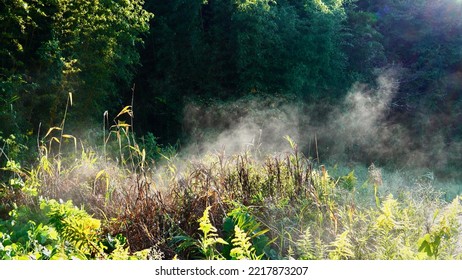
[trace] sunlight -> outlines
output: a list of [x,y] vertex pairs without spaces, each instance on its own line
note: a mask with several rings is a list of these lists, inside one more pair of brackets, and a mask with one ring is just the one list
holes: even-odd
[[[166,1],[144,0],[0,0],[0,270],[18,277],[18,270],[3,268],[1,260],[179,260],[173,264],[150,264],[147,276],[187,276],[191,278],[223,276],[299,276],[327,278],[325,271],[335,271],[330,264],[314,276],[304,274],[314,260],[462,260],[462,0],[390,0],[370,1],[348,0],[172,0]],[[248,260],[272,260],[285,262],[228,268],[230,273],[211,265],[185,264],[185,260],[209,261]],[[406,264],[394,270],[394,279],[412,271],[414,278],[434,280],[448,275],[446,263],[439,272]],[[354,278],[371,273],[360,270],[336,278]],[[43,262],[30,268],[36,275],[45,270]],[[78,277],[68,266],[59,275]],[[107,272],[98,265],[98,272],[113,280]],[[139,273],[139,265],[125,271]],[[389,269],[377,267],[381,277]],[[350,263],[342,265],[351,272]]]

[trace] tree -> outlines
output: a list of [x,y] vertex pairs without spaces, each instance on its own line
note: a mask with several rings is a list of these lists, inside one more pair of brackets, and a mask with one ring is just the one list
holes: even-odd
[[[18,97],[18,110],[29,125],[36,128],[39,121],[48,126],[55,125],[61,118],[68,92],[73,92],[76,119],[92,119],[88,116],[99,116],[110,97],[120,89],[126,92],[133,77],[134,67],[140,61],[137,48],[142,41],[140,37],[148,31],[148,22],[153,15],[143,9],[143,0],[123,0],[109,1],[85,0],[81,1],[61,0],[15,0],[13,1],[1,1],[2,9],[2,21],[1,72],[2,92]],[[111,104],[118,104],[112,100]]]
[[385,54],[385,49],[383,45],[384,36],[378,30],[379,18],[376,13],[369,11],[368,6],[364,7],[366,1],[356,1],[349,4],[347,8],[347,13],[348,17],[346,26],[347,36],[346,34],[347,43],[345,49],[346,54],[348,58],[348,72],[352,73],[355,82],[371,83],[376,78],[373,70],[385,67],[387,64],[387,58]]

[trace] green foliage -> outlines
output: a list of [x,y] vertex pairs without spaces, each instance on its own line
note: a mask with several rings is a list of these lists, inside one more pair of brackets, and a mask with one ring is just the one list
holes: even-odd
[[180,251],[188,249],[191,247],[198,250],[198,252],[204,259],[213,260],[225,259],[220,252],[219,245],[227,245],[228,243],[217,234],[217,230],[212,224],[209,218],[210,205],[204,211],[202,217],[198,220],[199,224],[199,229],[202,233],[199,240],[196,240],[191,237],[183,235],[184,236],[176,236],[172,239],[175,244],[179,243],[178,250]]
[[60,203],[54,200],[47,200],[41,199],[39,209],[32,209],[24,206],[18,207],[11,211],[9,219],[0,222],[0,259],[29,259],[38,260],[61,259],[88,259],[92,258],[105,259],[146,259],[148,251],[130,254],[125,239],[120,235],[115,238],[108,236],[107,240],[101,237],[100,221],[93,218],[82,209],[76,208],[71,201]]
[[223,238],[218,237],[217,230],[211,223],[209,218],[209,214],[210,206],[204,210],[204,214],[199,220],[199,229],[203,234],[200,239],[198,243],[199,249],[206,259],[220,259],[222,258],[217,251],[216,246],[217,244],[221,244],[225,245],[228,243],[222,239]]
[[257,260],[261,258],[261,257],[256,256],[254,247],[252,247],[252,243],[250,241],[250,237],[236,225],[234,229],[235,235],[235,236],[232,240],[233,247],[230,252],[230,255],[232,259],[239,260]]
[[317,259],[315,253],[315,248],[313,242],[313,238],[309,227],[308,227],[297,242],[296,245],[296,249],[300,259],[303,260],[313,260]]
[[142,53],[143,66],[137,80],[137,88],[141,89],[136,101],[139,109],[139,126],[156,131],[156,135],[162,134],[162,143],[174,143],[178,138],[185,139],[190,135],[184,134],[185,106],[195,102],[206,104],[213,100],[223,101],[252,96],[267,95],[297,96],[298,100],[315,100],[340,97],[350,85],[352,76],[347,70],[347,59],[344,48],[347,42],[345,1],[283,1],[261,0],[256,1],[232,0],[206,1],[197,0],[187,1],[147,1],[146,8],[156,14],[151,25],[151,33],[146,41],[146,48]]
[[[199,224],[199,230],[203,233],[199,240],[195,240],[187,236],[178,236],[174,237],[174,243],[181,242],[178,248],[180,252],[192,247],[197,247],[203,258],[208,259],[232,259],[236,260],[251,259],[255,260],[260,259],[264,256],[264,252],[270,249],[268,239],[264,234],[269,230],[259,230],[260,225],[255,219],[248,214],[245,208],[238,207],[230,212],[223,222],[223,229],[226,239],[219,237],[217,229],[212,224],[209,218],[210,206],[204,210],[203,216],[198,220]],[[258,251],[263,252],[258,255]]]
[[12,159],[17,159],[21,157],[24,152],[29,150],[27,146],[21,142],[25,142],[25,140],[20,138],[25,138],[25,136],[20,134],[19,139],[13,134],[10,135],[6,138],[5,139],[0,131],[0,145],[2,146],[0,149],[0,157],[1,157],[5,156],[7,160]]
[[[5,259],[130,259],[145,258],[158,251],[157,257],[171,258],[175,252],[180,258],[233,259],[456,259],[461,257],[459,224],[460,198],[449,204],[427,187],[435,180],[420,178],[386,188],[380,168],[370,165],[363,185],[354,170],[335,178],[319,163],[318,142],[315,134],[317,164],[302,154],[302,150],[289,136],[285,138],[292,149],[289,153],[270,156],[260,154],[257,148],[229,156],[224,153],[209,154],[190,161],[176,156],[179,146],[167,145],[195,133],[192,120],[210,104],[241,98],[259,101],[257,97],[280,96],[298,103],[327,100],[338,103],[353,81],[368,82],[375,76],[374,71],[390,63],[399,65],[400,86],[382,119],[398,127],[405,126],[413,157],[428,147],[435,147],[424,164],[437,168],[443,164],[460,164],[460,119],[462,104],[460,96],[462,5],[456,1],[442,1],[242,0],[150,0],[80,1],[64,0],[0,1],[0,241],[0,258]],[[225,129],[232,127],[246,115],[247,109],[226,115]],[[92,136],[80,141],[66,130],[80,125]],[[102,117],[104,124],[95,131],[89,119]],[[259,106],[279,107],[274,98]],[[388,139],[395,129],[380,132]],[[318,113],[310,125],[326,116]],[[442,135],[432,140],[426,135]],[[135,115],[140,127],[134,127]],[[131,98],[128,106],[120,106]]]
[[348,58],[347,69],[352,72],[356,81],[368,83],[375,79],[374,74],[374,69],[381,68],[387,64],[387,57],[385,53],[385,48],[383,44],[383,34],[378,31],[379,18],[375,13],[360,7],[355,3],[364,1],[350,1],[346,9],[347,15],[347,25],[346,23],[347,33],[345,36],[347,39],[345,50]]
[[[450,147],[449,152],[444,149],[430,153],[428,162],[435,160],[449,165],[456,164],[459,145],[451,143],[462,135],[457,125],[462,106],[460,101],[461,21],[461,5],[455,1],[372,1],[266,0],[166,1],[120,0],[114,1],[26,0],[11,0],[0,3],[1,28],[0,33],[0,128],[5,135],[42,134],[62,117],[69,92],[74,93],[75,109],[69,115],[70,124],[83,130],[93,126],[101,111],[114,112],[129,99],[138,119],[137,134],[142,135],[152,130],[158,137],[155,143],[176,143],[177,139],[188,140],[190,129],[184,123],[188,111],[183,108],[192,102],[207,104],[212,100],[223,101],[252,96],[280,95],[308,102],[323,101],[339,102],[354,81],[373,83],[377,70],[392,64],[401,68],[398,93],[391,104],[388,118],[411,130],[412,147],[428,147],[435,143],[428,137],[437,129]],[[137,91],[132,86],[135,80]]]
[[[414,187],[391,194],[387,188],[380,168],[372,166],[364,170],[364,185],[358,188],[359,180],[353,171],[337,178],[331,176],[324,165],[317,167],[300,153],[295,142],[287,137],[293,151],[284,155],[269,156],[259,161],[250,151],[241,155],[210,154],[185,165],[177,158],[170,158],[167,165],[156,169],[146,159],[146,151],[137,145],[129,126],[117,121],[106,143],[114,142],[119,151],[111,152],[107,149],[105,156],[83,148],[79,158],[75,158],[77,149],[63,150],[56,156],[50,156],[49,151],[56,150],[60,135],[65,139],[62,129],[52,128],[49,136],[58,140],[50,140],[41,147],[42,155],[31,169],[24,168],[11,158],[3,169],[10,179],[1,186],[2,215],[0,225],[1,259],[122,259],[171,258],[176,254],[178,258],[193,259],[278,259],[285,258],[306,259],[457,259],[461,256],[457,245],[460,240],[458,215],[462,212],[459,197],[448,205],[432,188],[422,188],[418,180]],[[120,115],[129,114],[131,108],[125,108]],[[61,198],[68,202],[57,202]]]
[[[254,257],[249,259],[266,257],[268,259],[276,258],[275,253],[270,246],[271,241],[269,239],[266,234],[270,230],[266,229],[262,230],[261,225],[254,216],[250,214],[250,210],[243,206],[235,208],[229,212],[223,223],[223,232],[226,237],[225,239],[229,244],[223,248],[223,252],[224,256],[234,257],[231,252],[236,245],[234,241],[237,237],[242,246],[245,243],[252,245],[252,254],[248,251],[241,248],[248,255],[244,256],[247,258],[251,255]],[[245,242],[238,238],[245,238]],[[240,232],[235,232],[237,228]],[[239,251],[238,248],[235,252]]]
[[154,16],[143,8],[144,0],[124,1],[103,1],[87,0],[78,2],[65,0],[50,1],[46,0],[29,1],[16,0],[0,2],[2,26],[0,40],[0,56],[1,60],[0,71],[0,109],[1,129],[9,133],[26,133],[25,129],[29,130],[38,128],[40,122],[48,127],[60,117],[67,93],[72,91],[75,95],[76,109],[71,119],[77,118],[88,120],[94,118],[92,114],[107,106],[107,102],[120,87],[125,91],[133,79],[134,67],[140,62],[137,48],[142,42],[141,36],[149,30],[148,22]]
[[[457,196],[444,212],[442,217],[439,217],[440,221],[435,225],[422,237],[418,240],[419,252],[425,252],[428,257],[433,257],[437,260],[440,255],[440,247],[444,247],[442,243],[447,243],[447,240],[455,237],[460,234],[459,229],[459,224],[457,220],[457,216],[461,213],[462,209],[460,203],[460,198]],[[433,224],[437,218],[438,212],[435,212],[433,219]]]
[[353,246],[350,241],[348,237],[349,233],[347,229],[346,231],[337,236],[336,240],[331,244],[332,248],[329,254],[329,258],[333,260],[346,260],[354,258],[354,255]]
[[[140,36],[148,30],[148,22],[153,15],[143,9],[143,1],[98,1],[90,0],[77,3],[73,1],[61,0],[58,5],[58,10],[53,16],[53,26],[56,38],[52,40],[58,40],[57,51],[61,54],[58,58],[63,64],[63,76],[70,76],[64,82],[76,90],[76,102],[82,109],[86,106],[91,106],[93,102],[102,106],[101,101],[106,101],[107,93],[114,88],[113,79],[120,81],[125,81],[125,87],[132,80],[132,73],[130,67],[138,63],[138,56],[135,44],[141,41]],[[73,79],[75,75],[86,83],[81,85],[73,85]],[[89,113],[86,108],[85,113]]]
[[357,184],[357,179],[354,174],[354,171],[351,171],[349,174],[341,177],[340,180],[341,187],[349,191],[352,191]]
[[[431,135],[440,134],[446,139],[459,138],[460,130],[447,128],[455,126],[457,121],[452,116],[461,112],[460,96],[455,92],[460,91],[460,83],[456,82],[462,58],[461,46],[462,20],[459,15],[462,11],[462,4],[457,1],[432,1],[428,0],[412,1],[386,0],[381,2],[363,1],[361,7],[368,17],[373,16],[366,28],[373,27],[380,35],[370,31],[366,32],[375,40],[367,40],[365,46],[376,45],[379,41],[383,47],[377,49],[385,54],[386,62],[400,65],[400,85],[394,105],[394,111],[399,112],[406,111],[415,117],[404,118],[403,125],[410,127],[415,134],[413,140],[417,145],[426,146],[432,146]],[[429,161],[438,160],[442,156],[432,152]],[[447,158],[451,158],[450,166],[456,162],[449,151]]]
[[74,246],[81,254],[88,256],[94,255],[102,253],[97,243],[100,226],[100,221],[89,216],[84,210],[75,208],[70,200],[65,203],[59,203],[53,199],[49,201],[41,201],[40,208],[49,219],[49,223],[55,228],[62,237],[64,239]]
[[[0,169],[7,171],[11,171],[13,173],[13,177],[9,181],[10,187],[14,190],[20,190],[26,194],[34,197],[38,195],[38,191],[37,189],[40,185],[35,170],[29,171],[23,170],[19,164],[12,160],[7,162],[5,167]],[[21,177],[23,176],[26,178],[25,180]]]

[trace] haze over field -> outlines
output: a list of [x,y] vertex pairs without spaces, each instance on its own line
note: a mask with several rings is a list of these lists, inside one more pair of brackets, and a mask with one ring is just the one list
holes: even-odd
[[84,1],[62,0],[0,0],[0,259],[301,259],[363,260],[368,259],[462,259],[462,198],[462,39],[462,0],[146,0]]
[[[321,112],[315,107],[279,97],[265,96],[250,99],[246,98],[231,103],[214,103],[205,105],[189,104],[184,109],[184,126],[191,137],[191,143],[182,148],[182,153],[199,155],[210,152],[224,151],[230,155],[247,151],[255,151],[260,155],[264,155],[290,152],[291,148],[284,137],[289,136],[296,141],[301,152],[317,161],[317,156],[327,162],[350,164],[355,163],[366,165],[374,162],[397,169],[427,168],[427,170],[440,171],[450,162],[456,160],[461,153],[461,144],[457,141],[446,142],[444,136],[436,131],[429,131],[424,135],[419,135],[425,140],[424,144],[419,144],[407,125],[393,120],[393,103],[399,89],[400,69],[391,67],[381,71],[375,82],[370,84],[355,83],[343,100],[335,105],[327,105],[328,109]],[[321,119],[317,114],[324,114]]]

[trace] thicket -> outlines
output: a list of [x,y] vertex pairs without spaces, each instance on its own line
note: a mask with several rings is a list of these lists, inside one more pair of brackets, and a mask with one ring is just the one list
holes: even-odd
[[[123,114],[131,115],[131,109],[127,106],[117,117],[107,136],[102,139],[104,146],[98,150],[76,145],[77,141],[72,135],[64,133],[62,126],[52,128],[40,143],[40,156],[38,162],[30,169],[22,167],[9,156],[6,166],[2,170],[8,174],[9,181],[1,184],[0,256],[4,259],[241,259],[458,259],[462,257],[460,245],[460,216],[462,212],[461,199],[457,195],[450,204],[426,181],[417,181],[411,186],[400,186],[394,189],[385,188],[380,168],[370,165],[367,179],[360,183],[353,171],[347,174],[331,176],[323,165],[318,166],[299,152],[296,143],[289,137],[285,137],[293,152],[257,159],[252,151],[227,156],[223,153],[209,154],[197,160],[176,159],[175,155],[166,156],[166,150],[159,149],[159,155],[163,157],[157,164],[149,163],[156,157],[147,154],[144,146],[136,140],[128,125],[116,121]],[[64,153],[66,146],[71,149]]]

